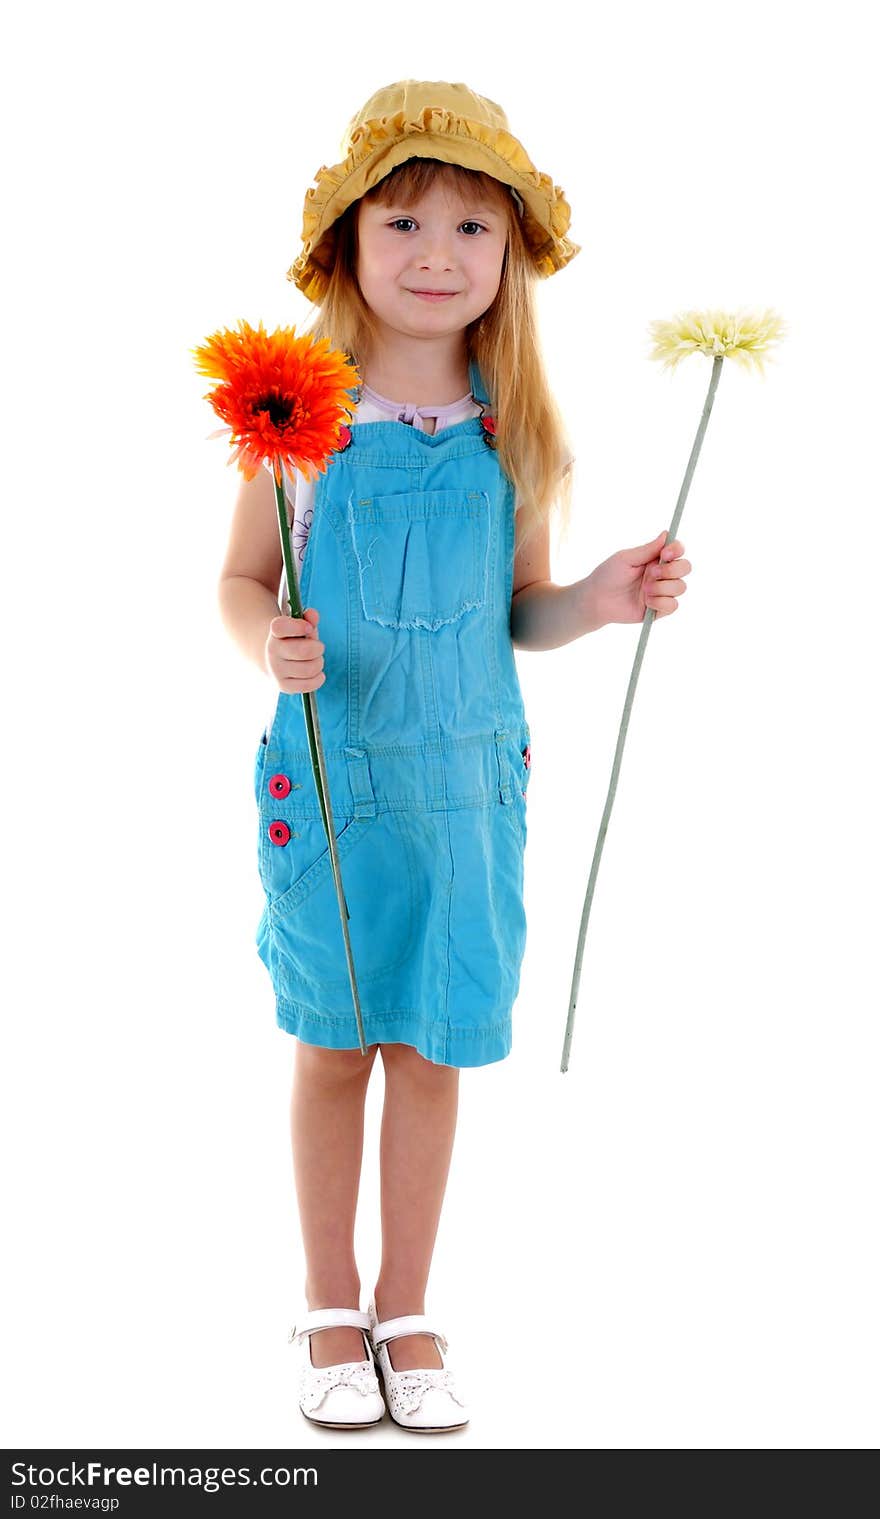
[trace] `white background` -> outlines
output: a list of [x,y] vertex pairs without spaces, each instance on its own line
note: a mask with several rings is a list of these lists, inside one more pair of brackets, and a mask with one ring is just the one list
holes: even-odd
[[[764,381],[727,364],[680,533],[694,568],[676,614],[655,623],[642,669],[587,939],[570,1072],[559,1069],[578,923],[639,626],[610,626],[558,651],[516,655],[534,742],[527,863],[528,943],[509,1059],[462,1075],[459,1129],[428,1297],[473,1406],[472,1424],[443,1447],[855,1447],[877,1443],[876,611],[878,571],[875,73],[866,6],[777,4],[479,8],[453,0],[421,16],[410,5],[316,11],[268,0],[255,10],[212,4],[44,6],[14,22],[4,104],[13,206],[4,240],[5,543],[4,574],[5,1151],[11,1169],[4,1259],[9,1446],[401,1447],[419,1442],[389,1423],[354,1437],[317,1431],[299,1416],[286,1332],[301,1306],[303,1273],[287,1131],[294,1042],[275,1026],[271,987],[252,940],[263,899],[256,869],[253,757],[274,693],[223,631],[215,592],[238,481],[188,350],[221,325],[302,322],[311,308],[283,275],[299,248],[303,194],[319,164],[335,162],[346,121],[377,87],[403,77],[463,79],[502,104],[536,164],[565,189],[582,254],[539,289],[547,362],[577,445],[577,523],[552,565],[560,584],[668,527],[703,401],[710,364],[694,358],[672,376],[646,360],[648,322],[691,306],[776,306],[790,331]],[[377,1064],[370,1093],[358,1241],[365,1306],[379,1260],[377,1142],[383,1077]]]

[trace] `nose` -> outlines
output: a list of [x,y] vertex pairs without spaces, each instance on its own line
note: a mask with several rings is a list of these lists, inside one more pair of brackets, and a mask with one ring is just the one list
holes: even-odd
[[417,266],[423,270],[438,268],[448,270],[454,267],[455,259],[450,244],[450,235],[438,231],[433,233],[425,231],[418,249],[416,259]]

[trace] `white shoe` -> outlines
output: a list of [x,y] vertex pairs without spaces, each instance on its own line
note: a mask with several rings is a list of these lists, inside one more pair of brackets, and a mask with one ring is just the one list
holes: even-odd
[[[378,1322],[374,1300],[369,1305],[370,1335],[376,1366],[382,1378],[389,1414],[400,1426],[420,1432],[435,1433],[461,1428],[469,1422],[469,1411],[458,1391],[453,1375],[446,1363],[447,1340],[432,1324],[426,1315],[407,1315]],[[441,1353],[442,1368],[422,1368],[397,1372],[392,1366],[387,1346],[389,1340],[413,1333],[431,1334]]]
[[[298,1399],[300,1408],[305,1417],[318,1424],[334,1428],[354,1429],[377,1424],[384,1417],[385,1407],[377,1378],[370,1345],[365,1333],[371,1327],[368,1314],[349,1308],[324,1308],[303,1313],[289,1334],[289,1342],[294,1344],[298,1369]],[[363,1360],[316,1368],[312,1361],[310,1335],[319,1330],[343,1325],[359,1328],[362,1332],[365,1355]]]

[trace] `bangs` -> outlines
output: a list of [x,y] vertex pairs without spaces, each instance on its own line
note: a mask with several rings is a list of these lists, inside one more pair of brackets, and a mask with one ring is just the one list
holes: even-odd
[[513,200],[507,188],[485,172],[466,169],[462,166],[430,158],[414,157],[399,165],[362,197],[367,201],[376,201],[384,205],[395,203],[408,208],[415,204],[439,177],[457,192],[462,200],[470,203],[472,209],[507,210],[507,202],[513,207]]

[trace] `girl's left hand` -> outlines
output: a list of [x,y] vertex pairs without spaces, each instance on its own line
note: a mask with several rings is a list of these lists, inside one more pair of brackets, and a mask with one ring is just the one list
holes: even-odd
[[631,549],[619,551],[596,567],[589,579],[595,602],[595,611],[604,623],[624,623],[641,622],[649,606],[659,618],[668,615],[678,609],[677,597],[686,591],[684,576],[691,572],[691,563],[683,558],[683,543],[677,539],[666,546],[667,530],[663,530],[653,541]]

